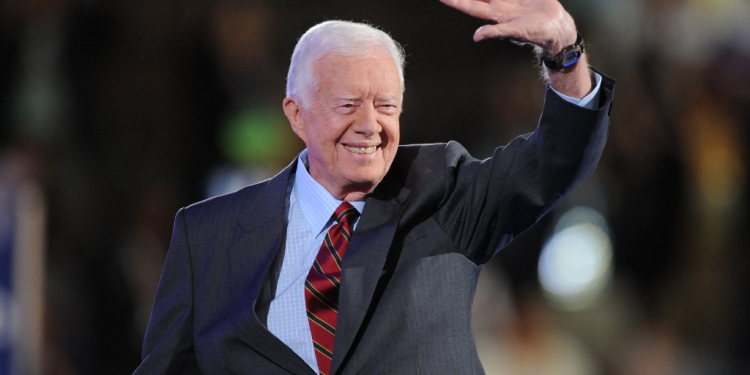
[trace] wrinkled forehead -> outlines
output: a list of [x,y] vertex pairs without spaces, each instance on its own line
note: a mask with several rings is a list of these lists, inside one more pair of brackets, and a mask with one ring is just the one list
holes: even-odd
[[365,48],[338,48],[327,52],[316,58],[313,62],[314,65],[325,59],[330,58],[334,60],[342,58],[347,58],[355,63],[357,60],[378,59],[386,59],[392,63],[397,68],[397,63],[384,47],[379,45],[372,45]]
[[[384,47],[378,46],[374,46],[365,50],[361,50],[356,53],[350,53],[350,51],[332,51],[323,55],[312,63],[312,72],[315,83],[315,89],[320,89],[321,80],[331,76],[339,75],[343,75],[348,72],[353,72],[362,73],[360,68],[369,67],[374,65],[378,68],[375,72],[380,79],[385,80],[389,78],[389,73],[393,73],[393,79],[397,81],[401,94],[403,91],[403,84],[400,78],[397,63]],[[366,78],[359,76],[349,77],[354,80]]]

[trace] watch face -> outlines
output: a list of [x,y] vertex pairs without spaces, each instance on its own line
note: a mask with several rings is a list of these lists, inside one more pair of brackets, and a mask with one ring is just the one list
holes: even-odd
[[581,55],[580,51],[577,49],[572,49],[572,50],[565,52],[561,60],[561,64],[560,64],[562,68],[566,68],[576,63],[579,59]]

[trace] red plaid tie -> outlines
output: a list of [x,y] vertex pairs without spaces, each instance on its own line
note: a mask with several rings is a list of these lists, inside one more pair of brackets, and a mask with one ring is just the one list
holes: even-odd
[[338,310],[338,295],[341,276],[341,264],[352,233],[352,227],[359,214],[351,204],[344,202],[334,211],[334,218],[337,223],[330,228],[326,236],[305,282],[305,296],[308,320],[310,325],[316,357],[320,374],[326,375],[330,373]]

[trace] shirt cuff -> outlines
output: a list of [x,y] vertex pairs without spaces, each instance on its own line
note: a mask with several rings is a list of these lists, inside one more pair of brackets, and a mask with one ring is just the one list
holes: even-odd
[[587,109],[594,109],[598,108],[599,104],[599,99],[598,92],[599,92],[602,80],[602,76],[595,72],[593,72],[595,77],[595,87],[588,95],[581,99],[576,98],[565,95],[560,93],[553,88],[551,89],[563,99],[571,103]]

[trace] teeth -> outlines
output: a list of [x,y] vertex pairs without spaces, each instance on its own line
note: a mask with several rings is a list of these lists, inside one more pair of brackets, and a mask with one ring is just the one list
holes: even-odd
[[351,151],[355,153],[364,154],[376,152],[377,146],[363,147],[359,147],[343,146],[346,148]]

